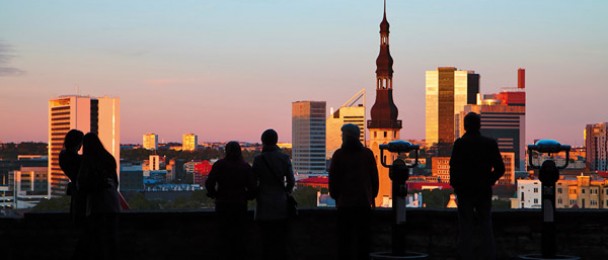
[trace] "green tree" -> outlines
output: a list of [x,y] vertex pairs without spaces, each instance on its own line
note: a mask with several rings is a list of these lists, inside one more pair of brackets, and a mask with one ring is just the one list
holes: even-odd
[[31,210],[34,212],[47,212],[51,211],[58,212],[56,211],[63,212],[68,212],[70,207],[70,203],[71,197],[69,196],[63,196],[59,197],[55,197],[50,199],[43,199]]
[[137,194],[132,195],[128,200],[129,205],[131,210],[156,210],[160,209],[160,201],[151,201],[145,198],[144,194],[140,193],[135,193]]
[[303,187],[299,187],[298,186],[296,190],[294,190],[293,195],[295,199],[298,203],[298,208],[314,208],[316,207],[317,197],[316,198],[318,189],[306,186],[301,186]]
[[448,201],[449,203],[450,196],[453,192],[453,190],[451,189],[432,189],[434,190],[429,190],[415,191],[415,193],[420,192],[422,193],[423,202],[426,206],[426,208],[446,208]]
[[507,200],[492,200],[492,208],[495,209],[510,209],[511,205],[511,202]]
[[202,190],[193,191],[190,196],[180,197],[171,202],[164,203],[164,209],[191,209],[210,208],[214,208],[214,200],[206,196],[206,191]]

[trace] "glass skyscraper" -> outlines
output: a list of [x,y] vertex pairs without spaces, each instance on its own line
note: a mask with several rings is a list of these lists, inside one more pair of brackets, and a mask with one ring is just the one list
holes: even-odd
[[297,101],[292,103],[292,159],[294,171],[299,174],[326,174],[326,101]]

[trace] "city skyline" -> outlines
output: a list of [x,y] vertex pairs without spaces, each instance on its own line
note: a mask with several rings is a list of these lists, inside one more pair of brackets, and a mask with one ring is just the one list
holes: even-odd
[[[35,2],[2,1],[0,11],[0,108],[0,121],[0,137],[3,142],[46,141],[48,131],[46,101],[59,95],[80,94],[95,96],[115,96],[121,99],[122,143],[139,143],[143,133],[154,132],[164,141],[180,141],[182,133],[193,132],[203,141],[235,140],[257,142],[263,129],[273,128],[278,131],[280,141],[291,141],[290,103],[299,100],[321,100],[327,102],[328,111],[359,89],[374,90],[374,60],[377,56],[378,28],[382,6],[381,1],[283,2],[273,1],[251,2],[138,2],[97,4],[65,1]],[[583,1],[575,3],[548,1],[491,3],[472,1],[426,3],[422,1],[388,1],[387,16],[393,28],[391,42],[395,73],[395,100],[404,124],[400,136],[404,139],[423,139],[425,131],[424,104],[424,71],[444,66],[452,66],[480,73],[480,90],[481,94],[496,93],[503,87],[516,87],[516,69],[522,67],[527,69],[527,101],[526,144],[537,138],[551,138],[574,145],[583,146],[583,130],[587,124],[607,121],[602,97],[608,95],[608,81],[602,74],[608,67],[608,36],[600,33],[608,22],[602,11],[608,4],[598,1]]]

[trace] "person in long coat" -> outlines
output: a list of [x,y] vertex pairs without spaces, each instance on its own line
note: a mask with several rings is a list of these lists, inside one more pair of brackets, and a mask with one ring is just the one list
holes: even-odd
[[84,223],[86,201],[86,197],[78,193],[76,186],[78,179],[78,174],[81,166],[82,156],[78,153],[81,148],[84,134],[80,131],[75,129],[72,129],[65,135],[63,147],[59,155],[59,163],[60,167],[64,173],[70,180],[67,187],[66,193],[70,198],[70,215],[71,219],[76,225],[79,230],[79,236],[72,259],[82,259],[87,247],[83,221]]
[[291,162],[288,155],[282,153],[277,145],[278,135],[273,129],[269,129],[263,132],[261,139],[263,144],[262,153],[254,158],[253,167],[254,176],[258,184],[256,201],[255,218],[261,229],[263,244],[263,250],[265,259],[287,259],[288,235],[289,230],[288,219],[288,214],[286,205],[287,197],[292,191],[295,184],[295,180]]
[[105,149],[97,135],[93,133],[87,133],[83,139],[83,159],[77,184],[78,192],[86,196],[86,220],[87,232],[91,241],[88,254],[89,259],[117,259],[117,240],[118,214],[120,211],[119,197],[117,189],[118,187],[117,164],[113,156]]
[[369,250],[371,242],[371,230],[370,230],[372,211],[375,207],[375,198],[378,194],[379,184],[378,172],[375,159],[372,151],[362,145],[359,140],[360,132],[359,127],[353,124],[345,124],[342,128],[342,147],[335,151],[332,157],[329,174],[329,186],[330,196],[335,199],[337,208],[338,248],[339,259],[369,259]]
[[207,190],[207,196],[215,199],[215,209],[219,224],[219,234],[221,246],[220,253],[223,259],[246,259],[246,254],[245,234],[247,219],[247,201],[253,198],[256,189],[251,166],[243,160],[240,146],[237,142],[231,141],[226,144],[225,150],[226,154],[224,158],[214,163],[206,181],[205,186]]
[[[480,115],[472,112],[466,115],[464,119],[464,126],[466,133],[455,141],[450,161],[450,183],[456,193],[458,210],[459,226],[458,251],[461,259],[495,259],[496,256],[491,214],[492,187],[505,171],[505,167],[496,140],[484,136],[480,134],[481,120]],[[473,231],[475,222],[479,222],[482,246],[478,256],[473,247]]]

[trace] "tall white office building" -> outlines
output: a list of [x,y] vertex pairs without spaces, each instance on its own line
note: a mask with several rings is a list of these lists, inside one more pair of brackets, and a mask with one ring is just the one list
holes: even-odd
[[60,168],[58,158],[60,152],[63,147],[64,136],[72,129],[77,129],[85,133],[92,132],[97,134],[105,148],[114,156],[117,164],[117,173],[120,178],[120,98],[104,97],[97,98],[88,96],[72,95],[67,95],[54,98],[49,100],[49,140],[48,153],[49,157],[48,168],[48,192],[49,196],[60,196],[65,195],[67,183],[70,181]]

